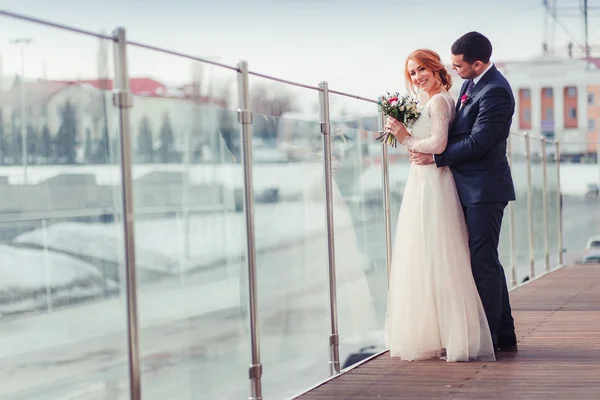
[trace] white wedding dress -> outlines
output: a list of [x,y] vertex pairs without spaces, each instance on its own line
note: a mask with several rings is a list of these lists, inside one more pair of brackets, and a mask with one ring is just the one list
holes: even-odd
[[[392,356],[411,361],[442,357],[445,351],[447,361],[495,360],[492,341],[484,310],[471,271],[466,223],[451,171],[448,167],[439,168],[434,164],[422,166],[411,165],[398,218],[389,285],[385,332],[386,344]],[[412,129],[411,136],[402,142],[408,149],[430,154],[442,153],[446,146],[449,129],[455,114],[454,101],[449,93],[444,92],[434,96],[426,103]]]

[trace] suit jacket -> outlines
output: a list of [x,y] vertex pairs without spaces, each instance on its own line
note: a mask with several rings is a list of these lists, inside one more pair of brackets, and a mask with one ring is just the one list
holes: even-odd
[[[466,103],[463,108],[459,97],[455,121],[449,133],[447,146],[444,152],[434,156],[437,167],[449,166],[453,174],[460,199],[463,205],[485,202],[499,202],[515,200],[514,186],[506,154],[508,137],[515,106],[515,102],[510,85],[501,73],[493,66],[481,78],[473,88]],[[465,81],[460,93],[461,98],[465,93],[469,81]]]

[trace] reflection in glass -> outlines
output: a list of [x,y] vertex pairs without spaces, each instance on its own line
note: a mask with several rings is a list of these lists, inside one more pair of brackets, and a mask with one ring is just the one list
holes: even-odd
[[[142,390],[145,399],[239,398],[248,395],[247,368],[250,358],[247,312],[245,245],[246,230],[242,205],[243,171],[239,156],[240,130],[236,111],[228,108],[231,103],[224,93],[210,94],[207,89],[192,80],[188,95],[159,97],[135,95],[131,121],[136,130],[136,160],[133,167],[135,211],[136,216],[135,231],[137,261],[141,351],[143,355]],[[155,57],[178,68],[191,61],[157,53]],[[131,48],[132,54],[148,55],[145,49]],[[235,72],[227,70],[233,79]]]
[[[2,18],[0,26],[10,36],[19,31],[27,31],[32,40],[26,46],[27,60],[44,59],[50,67],[62,64],[60,50],[45,43],[65,43],[69,49],[98,49],[98,59],[84,51],[68,63],[62,79],[34,75],[35,69],[29,66],[24,78],[19,74],[12,85],[0,86],[0,182],[3,192],[0,223],[0,315],[0,397],[9,400],[45,399],[52,400],[78,397],[128,399],[128,386],[125,299],[123,289],[123,252],[122,227],[119,216],[121,207],[118,159],[119,145],[116,115],[110,103],[111,75],[110,42]],[[93,76],[89,71],[98,71],[97,79],[79,80],[78,75]]]
[[[517,272],[517,284],[521,284],[525,279],[529,277],[529,246],[528,231],[529,233],[527,178],[527,161],[524,154],[525,144],[526,139],[522,136],[516,135],[512,135],[511,140],[511,156],[512,164],[511,171],[515,189],[516,201],[512,202],[514,210],[515,251]],[[503,264],[506,272],[509,264]],[[508,230],[503,230],[503,234],[507,234]],[[507,274],[509,281],[511,275]],[[506,244],[506,239],[501,241]]]
[[[383,330],[387,301],[387,268],[381,156],[382,144],[376,141],[378,125],[377,105],[335,94],[331,98],[331,103],[336,106],[332,113],[334,143],[340,147],[340,164],[334,175],[334,181],[340,193],[339,208],[333,217],[337,218],[335,235],[336,263],[338,271],[338,289],[343,282],[343,290],[338,293],[338,302],[340,329],[340,357],[343,368],[362,358],[385,349]],[[396,220],[397,216],[392,207],[392,219]],[[397,175],[395,179],[406,178]]]

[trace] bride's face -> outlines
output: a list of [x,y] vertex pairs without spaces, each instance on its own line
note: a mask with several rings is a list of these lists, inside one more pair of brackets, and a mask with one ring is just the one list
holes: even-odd
[[437,79],[431,70],[427,69],[414,60],[410,59],[407,64],[408,71],[412,82],[415,87],[428,92],[432,91],[436,86]]

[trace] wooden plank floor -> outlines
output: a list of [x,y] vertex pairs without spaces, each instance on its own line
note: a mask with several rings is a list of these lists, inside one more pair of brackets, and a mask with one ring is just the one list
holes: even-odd
[[392,358],[386,353],[330,381],[297,398],[302,400],[401,399],[505,399],[509,400],[522,399],[567,399],[571,400],[600,399],[600,265],[583,265],[562,268],[511,292],[511,298],[519,342],[518,353],[499,355],[497,362],[448,363],[440,360],[405,362]]

